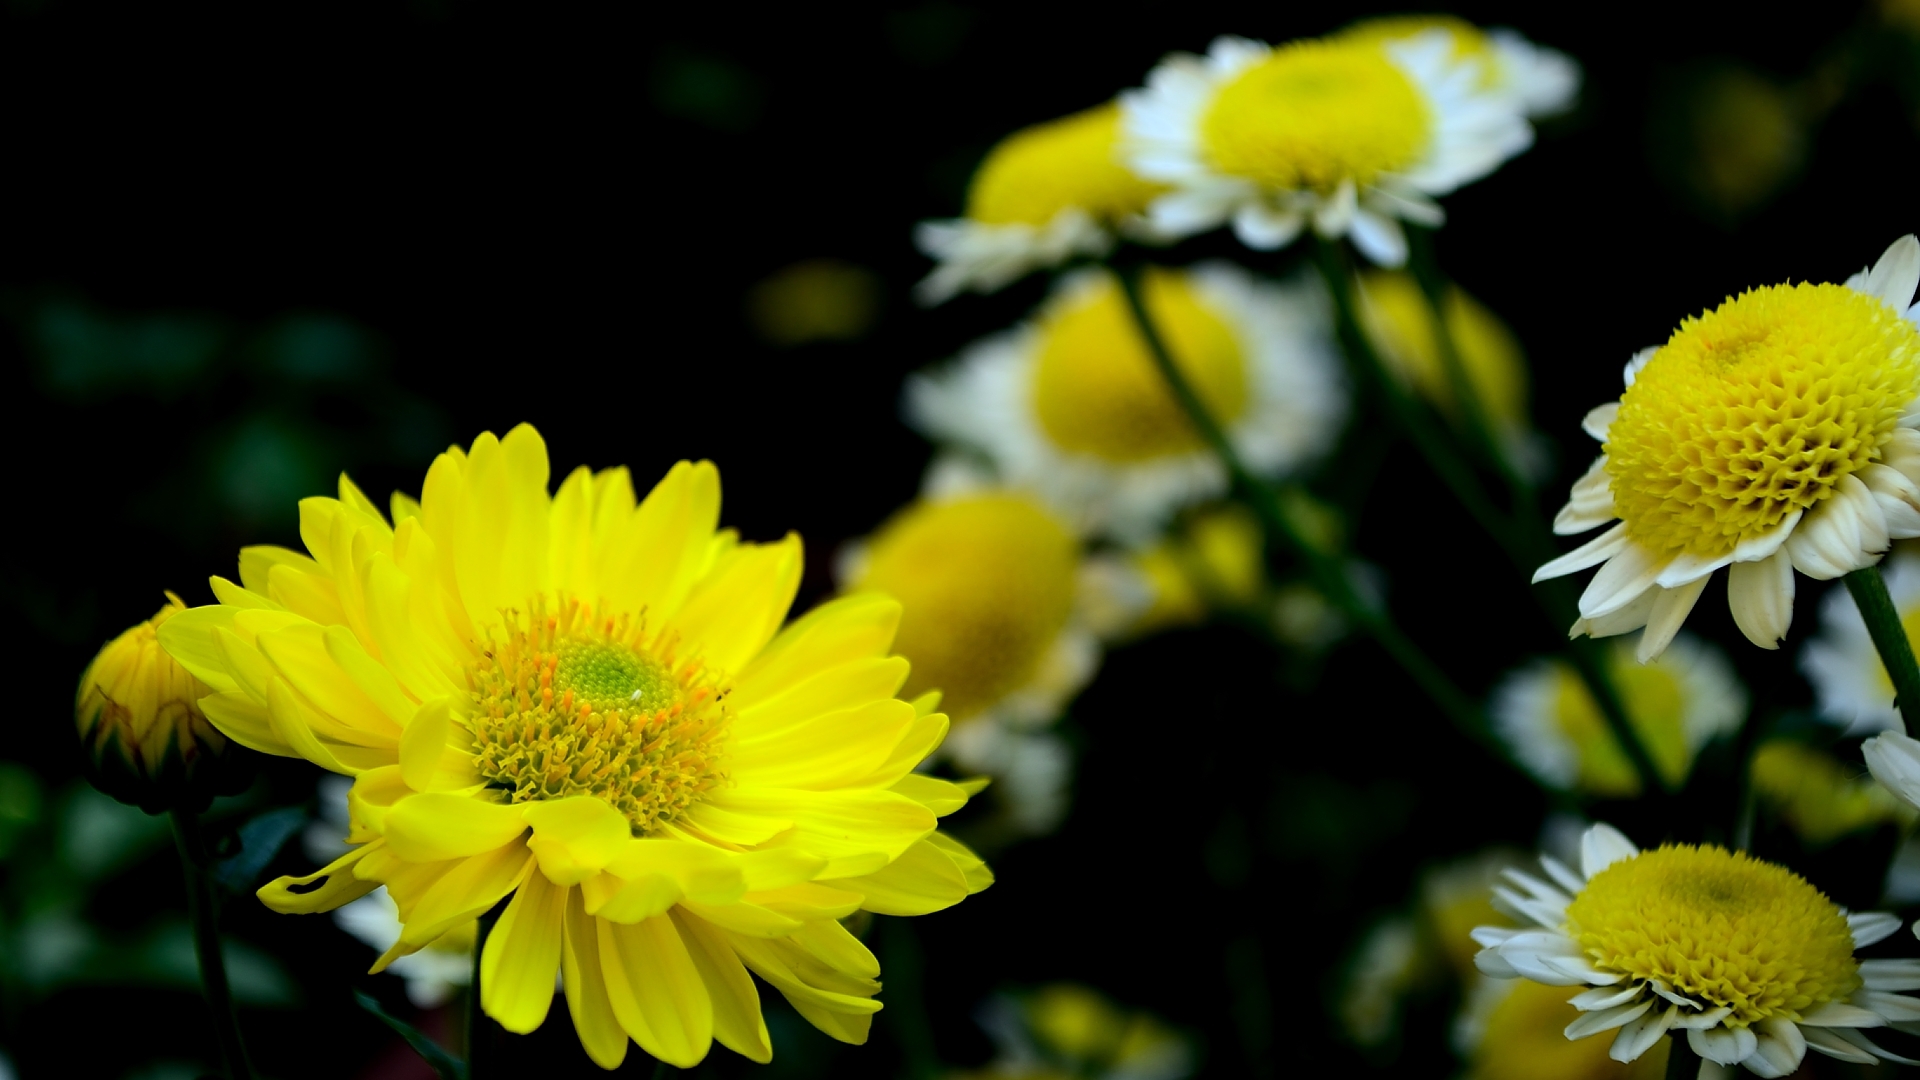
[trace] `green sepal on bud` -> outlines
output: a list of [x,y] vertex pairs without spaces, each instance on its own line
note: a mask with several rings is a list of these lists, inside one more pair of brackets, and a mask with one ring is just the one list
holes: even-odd
[[214,796],[238,793],[253,780],[253,754],[231,742],[208,721],[198,701],[213,692],[158,646],[157,627],[187,607],[169,591],[168,602],[154,617],[125,631],[101,649],[82,676],[75,700],[75,715],[87,777],[96,789],[154,815],[176,809],[197,812],[206,809]]

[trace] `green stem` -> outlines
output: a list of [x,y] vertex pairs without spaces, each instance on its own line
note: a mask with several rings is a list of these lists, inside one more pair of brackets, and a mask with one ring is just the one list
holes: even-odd
[[665,1080],[674,1069],[666,1061],[656,1061],[656,1066],[652,1075],[652,1080]]
[[1155,364],[1178,402],[1270,534],[1286,543],[1305,563],[1312,579],[1327,598],[1371,637],[1393,658],[1449,718],[1472,738],[1502,754],[1477,704],[1454,685],[1445,673],[1372,604],[1360,597],[1343,562],[1328,555],[1300,533],[1285,509],[1280,491],[1248,470],[1226,434],[1177,365],[1143,301],[1138,263],[1114,267],[1130,311]]
[[215,898],[208,869],[209,856],[196,813],[177,808],[170,813],[188,895],[188,907],[203,993],[213,1018],[216,1040],[226,1076],[234,1080],[251,1080],[253,1073],[241,1036],[219,939]]
[[[1354,288],[1354,272],[1340,243],[1322,238],[1316,245],[1316,264],[1334,302],[1342,347],[1387,404],[1396,421],[1413,439],[1424,459],[1476,521],[1505,551],[1516,567],[1525,573],[1553,557],[1550,544],[1534,525],[1538,520],[1529,491],[1515,480],[1515,498],[1524,515],[1510,520],[1494,508],[1467,463],[1456,454],[1445,435],[1414,402],[1381,361],[1361,323]],[[1663,791],[1667,787],[1633,728],[1606,666],[1602,650],[1591,640],[1576,640],[1569,646],[1574,667],[1598,705],[1604,721],[1634,767],[1644,791]],[[1565,613],[1548,606],[1545,614],[1557,621],[1556,632],[1566,625]],[[1449,350],[1452,342],[1441,320],[1440,337]],[[1491,444],[1492,434],[1481,427],[1482,436]]]
[[1668,1037],[1669,1047],[1669,1055],[1665,1072],[1666,1080],[1698,1080],[1701,1070],[1701,1058],[1694,1052],[1686,1035],[1676,1032]]
[[482,963],[485,944],[502,908],[497,903],[494,908],[477,918],[472,960],[471,979],[468,989],[464,1056],[468,1071],[468,1080],[480,1080],[486,1075],[480,1066],[481,1059],[491,1059],[494,1026],[482,1008]]
[[1843,579],[1858,608],[1896,692],[1896,705],[1901,711],[1903,723],[1908,706],[1920,713],[1920,668],[1900,617],[1887,590],[1877,564],[1848,573]]

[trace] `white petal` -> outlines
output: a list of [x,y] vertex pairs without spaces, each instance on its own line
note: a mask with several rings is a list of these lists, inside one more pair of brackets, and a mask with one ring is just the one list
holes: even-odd
[[1550,855],[1541,855],[1539,862],[1554,882],[1571,895],[1580,892],[1584,887],[1584,881],[1562,862]]
[[1857,476],[1848,475],[1835,484],[1835,493],[1806,515],[1784,545],[1792,557],[1796,570],[1818,580],[1832,579],[1877,562],[1889,545],[1884,518],[1870,492]]
[[1885,517],[1889,536],[1895,539],[1905,539],[1920,536],[1920,487],[1899,470],[1881,463],[1874,463],[1861,470],[1860,477],[1873,494]]
[[1886,1026],[1886,1019],[1867,1009],[1837,1001],[1830,1001],[1802,1015],[1801,1025],[1827,1028],[1856,1027],[1866,1028]]
[[1718,1027],[1710,1029],[1691,1029],[1688,1033],[1688,1040],[1694,1051],[1704,1059],[1725,1065],[1735,1065],[1753,1053],[1757,1046],[1757,1038],[1750,1029]]
[[1800,1031],[1808,1047],[1833,1057],[1862,1064],[1874,1064],[1876,1060],[1873,1055],[1862,1050],[1839,1036],[1837,1032],[1819,1028],[1801,1026]]
[[1644,988],[1637,984],[1631,984],[1622,989],[1603,987],[1590,989],[1570,999],[1568,1003],[1582,1011],[1593,1011],[1613,1009],[1632,1001],[1644,993]]
[[1534,899],[1562,906],[1570,903],[1572,898],[1568,893],[1523,871],[1513,868],[1502,870],[1501,878],[1521,887]]
[[1558,535],[1576,534],[1607,523],[1616,519],[1610,484],[1610,475],[1606,472],[1607,457],[1601,454],[1592,464],[1587,471],[1571,488],[1569,500],[1553,520],[1553,531]]
[[1720,1007],[1703,1013],[1683,1014],[1676,1018],[1674,1025],[1676,1029],[1709,1030],[1719,1025],[1733,1011],[1727,1007]]
[[1531,580],[1535,583],[1573,573],[1610,559],[1628,544],[1625,522],[1621,522],[1613,528],[1573,550],[1543,565],[1536,570]]
[[1489,948],[1481,950],[1474,955],[1474,964],[1479,971],[1491,978],[1512,979],[1521,977],[1521,972],[1505,960],[1496,949]]
[[1660,589],[1645,629],[1636,649],[1636,658],[1643,664],[1651,662],[1663,652],[1676,634],[1695,605],[1710,578],[1703,576],[1687,584],[1674,588]]
[[1656,345],[1642,349],[1633,356],[1625,367],[1623,374],[1624,386],[1631,387],[1640,371],[1649,363],[1658,350],[1660,346]]
[[1913,302],[1916,288],[1920,286],[1920,241],[1911,233],[1895,241],[1882,255],[1861,284],[1848,283],[1856,290],[1879,298],[1897,311],[1904,312]]
[[1884,912],[1860,912],[1848,914],[1847,918],[1855,948],[1861,949],[1881,941],[1895,933],[1901,926],[1900,917]]
[[1855,992],[1850,999],[1851,1003],[1874,1012],[1889,1021],[1905,1023],[1920,1022],[1920,999],[1879,990],[1863,989]]
[[1578,619],[1570,630],[1569,639],[1584,635],[1597,638],[1629,633],[1645,626],[1650,618],[1660,590],[1651,587],[1639,599],[1611,614],[1591,619]]
[[1622,1006],[1602,1011],[1586,1013],[1577,1018],[1564,1029],[1564,1036],[1570,1040],[1577,1040],[1627,1024],[1645,1014],[1653,1005],[1653,999],[1646,999],[1635,1004]]
[[1894,1054],[1877,1045],[1869,1038],[1856,1030],[1845,1028],[1831,1029],[1829,1033],[1878,1058],[1902,1064],[1915,1065],[1920,1062]]
[[1655,979],[1650,981],[1649,985],[1659,996],[1677,1005],[1684,1006],[1695,1012],[1682,1017],[1683,1020],[1697,1017],[1705,1007],[1702,1002],[1678,993],[1670,986],[1663,981]]
[[1655,581],[1671,560],[1672,556],[1654,552],[1640,544],[1629,542],[1598,570],[1578,601],[1581,616],[1590,619],[1610,614],[1630,604],[1648,590],[1657,587]]
[[1398,221],[1361,208],[1353,216],[1349,235],[1355,246],[1375,264],[1387,268],[1396,268],[1404,265],[1407,257],[1407,243],[1404,231]]
[[1862,753],[1871,773],[1880,784],[1908,804],[1920,807],[1920,742],[1900,732],[1887,731],[1866,740],[1862,746]]
[[1472,929],[1469,936],[1477,943],[1486,947],[1498,946],[1522,931],[1511,927],[1480,926]]
[[1795,587],[1791,557],[1782,549],[1768,558],[1755,562],[1735,562],[1730,569],[1728,580],[1728,602],[1736,624],[1750,641],[1764,649],[1777,649],[1791,625]]
[[1342,181],[1331,198],[1325,200],[1313,211],[1314,230],[1323,237],[1338,237],[1346,232],[1358,208],[1357,190],[1353,180],[1349,178]]
[[1771,556],[1781,548],[1805,513],[1804,509],[1796,508],[1781,520],[1774,528],[1759,536],[1743,540],[1735,547],[1732,560],[1737,563],[1758,561]]
[[1304,216],[1297,212],[1277,211],[1254,203],[1239,208],[1233,215],[1233,227],[1236,237],[1249,248],[1265,251],[1276,250],[1285,246],[1298,236],[1305,222]]
[[1649,1050],[1672,1026],[1678,1012],[1677,1008],[1670,1007],[1664,1010],[1648,1014],[1621,1028],[1609,1051],[1609,1056],[1616,1061],[1631,1062]]
[[1620,405],[1619,401],[1615,400],[1596,407],[1589,411],[1583,419],[1581,425],[1583,430],[1598,441],[1605,442],[1607,433],[1617,416]]
[[1860,974],[1866,987],[1873,990],[1898,991],[1920,989],[1920,959],[1909,958],[1865,960],[1860,963]]
[[1771,1018],[1760,1022],[1756,1025],[1759,1044],[1755,1053],[1776,1070],[1774,1076],[1789,1076],[1799,1068],[1805,1056],[1806,1042],[1799,1029],[1793,1022],[1779,1018]]
[[1596,823],[1583,834],[1581,841],[1581,871],[1584,877],[1589,880],[1598,873],[1615,862],[1639,855],[1639,849],[1618,830],[1604,823]]

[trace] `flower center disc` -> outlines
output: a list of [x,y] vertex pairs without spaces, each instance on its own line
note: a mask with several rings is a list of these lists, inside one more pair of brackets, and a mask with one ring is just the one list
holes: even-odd
[[967,218],[986,224],[1046,225],[1062,210],[1077,207],[1097,219],[1116,221],[1141,213],[1160,189],[1120,165],[1115,157],[1121,116],[1117,104],[1110,103],[1065,118],[1027,128],[1005,139],[989,154],[976,173],[968,192]]
[[1844,999],[1861,985],[1850,929],[1839,908],[1804,879],[1783,868],[1720,848],[1670,845],[1616,863],[1594,876],[1567,909],[1568,929],[1600,970],[1621,973],[1641,981],[1661,980],[1678,993],[1713,1008],[1730,1007],[1729,1024],[1743,1025],[1774,1017],[1795,1020],[1823,1003]]
[[728,725],[723,688],[696,662],[676,662],[670,644],[648,636],[637,620],[595,612],[567,599],[552,613],[536,602],[529,613],[509,612],[506,624],[470,672],[478,772],[489,785],[510,791],[513,803],[586,795],[600,797],[626,815],[636,835],[645,835],[672,822],[725,779],[722,741]]
[[[1157,370],[1116,282],[1107,277],[1044,319],[1033,379],[1033,404],[1041,427],[1059,449],[1123,463],[1197,451],[1205,446]],[[1239,339],[1225,319],[1201,298],[1186,277],[1157,269],[1144,276],[1144,300],[1178,365],[1217,420],[1229,425],[1246,413],[1250,397],[1248,361]]]
[[1221,171],[1281,190],[1306,188],[1329,194],[1347,178],[1364,187],[1382,174],[1402,171],[1419,159],[1429,140],[1429,112],[1417,88],[1376,43],[1363,41],[1298,42],[1282,46],[1223,86],[1201,120],[1201,137],[1211,163]]
[[1871,463],[1920,389],[1920,348],[1914,327],[1880,300],[1837,284],[1804,284],[1753,289],[1682,325],[1628,387],[1605,444],[1615,508],[1635,539],[1657,551],[1719,556],[1779,525],[1786,516],[1830,496],[1841,479]]

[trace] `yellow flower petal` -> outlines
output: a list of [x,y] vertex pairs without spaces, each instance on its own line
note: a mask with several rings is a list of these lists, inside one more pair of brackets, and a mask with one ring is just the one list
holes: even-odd
[[393,852],[400,858],[423,862],[471,856],[495,850],[509,844],[527,830],[522,807],[484,802],[453,793],[427,792],[400,799],[385,816],[383,831]]
[[860,707],[819,717],[815,722],[791,728],[782,734],[738,743],[733,750],[734,777],[743,787],[824,788],[854,783],[875,771],[916,721],[912,707],[904,701],[889,698]]
[[521,815],[534,832],[527,845],[539,859],[543,875],[559,885],[574,885],[598,872],[619,856],[631,841],[628,819],[606,802],[593,796],[577,796],[528,804]]
[[597,921],[585,913],[580,889],[569,889],[566,900],[562,957],[564,988],[576,1032],[589,1058],[604,1069],[613,1070],[623,1062],[627,1052],[628,1038],[612,1009],[600,959]]
[[300,914],[330,911],[379,888],[379,882],[362,880],[352,872],[352,868],[379,845],[376,843],[355,848],[320,870],[301,877],[285,876],[278,878],[257,890],[256,895],[267,906],[282,914]]
[[772,1058],[771,1042],[760,1007],[757,991],[747,970],[719,930],[683,909],[677,909],[670,914],[682,937],[690,957],[709,993],[713,1011],[713,1035],[724,1045],[752,1061],[766,1065]]
[[527,874],[487,939],[481,958],[480,989],[483,1010],[509,1031],[522,1034],[531,1032],[543,1023],[551,1006],[555,976],[560,965],[563,922],[570,889],[549,882],[543,874]]
[[900,605],[880,594],[863,594],[839,598],[821,605],[781,631],[738,676],[734,682],[736,707],[744,710],[810,678],[819,671],[858,660],[884,656],[899,625]]
[[965,874],[950,856],[935,844],[923,840],[881,870],[850,880],[846,884],[864,894],[863,908],[877,914],[901,916],[923,915],[952,906],[972,893]]
[[799,536],[791,534],[776,544],[741,546],[703,582],[669,623],[707,664],[723,672],[737,671],[771,639],[786,617],[799,583],[803,560]]
[[649,1054],[678,1068],[691,1068],[704,1058],[712,1041],[713,1012],[707,988],[672,920],[662,915],[631,926],[598,920],[602,962],[613,1010],[628,1034]]

